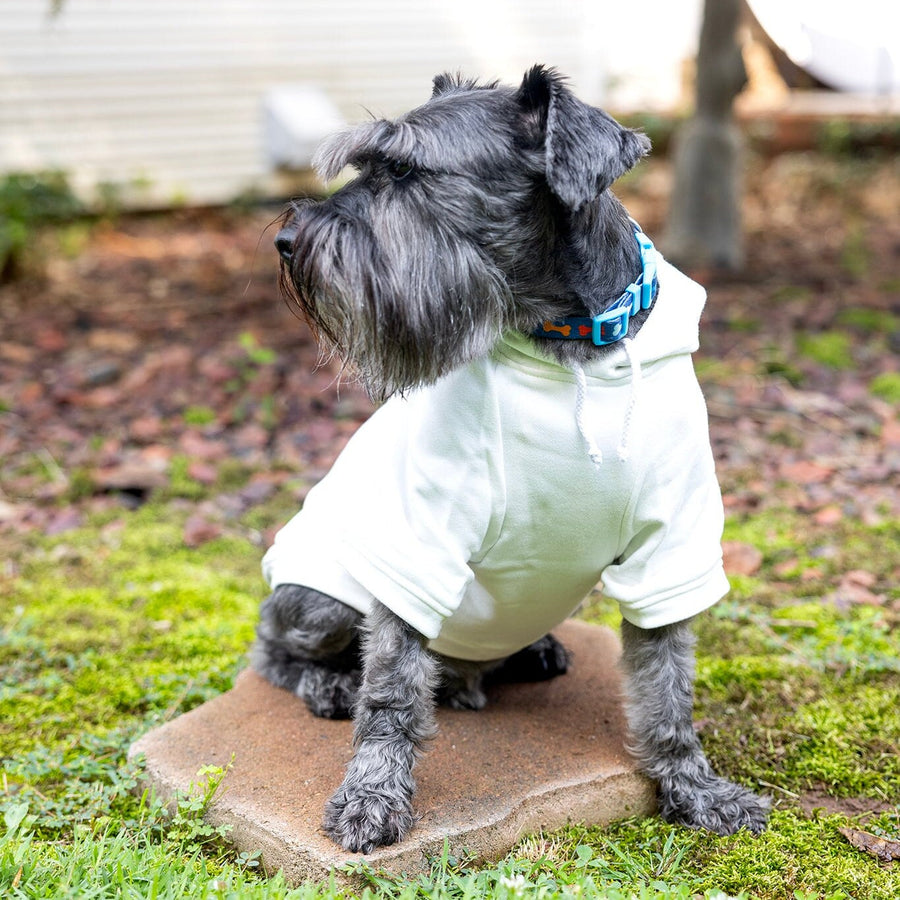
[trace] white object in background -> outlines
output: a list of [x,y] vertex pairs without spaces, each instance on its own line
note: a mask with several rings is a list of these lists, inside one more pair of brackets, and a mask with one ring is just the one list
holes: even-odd
[[749,0],[750,7],[763,29],[794,63],[830,87],[839,91],[888,94],[900,91],[900,5],[894,0],[856,0],[852,3],[834,0]]
[[264,109],[265,146],[271,165],[276,168],[298,170],[310,168],[313,155],[320,142],[327,136],[345,127],[346,123],[336,107],[322,90],[312,85],[297,84],[276,87],[267,91],[263,99]]

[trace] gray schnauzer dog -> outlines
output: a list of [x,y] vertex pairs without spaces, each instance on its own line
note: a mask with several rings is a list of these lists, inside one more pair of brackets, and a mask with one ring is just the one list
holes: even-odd
[[564,674],[571,660],[549,631],[576,608],[599,580],[622,609],[623,666],[631,751],[646,774],[657,781],[660,812],[670,821],[725,834],[764,829],[769,802],[713,773],[693,729],[693,640],[689,621],[728,590],[721,561],[722,506],[709,445],[706,413],[690,360],[705,292],[662,259],[608,188],[649,151],[649,140],[577,99],[557,72],[536,65],[517,88],[437,76],[430,101],[395,120],[375,120],[333,138],[318,152],[317,165],[325,179],[352,165],[359,175],[326,201],[293,203],[276,238],[285,289],[322,341],[359,375],[375,399],[387,400],[359,431],[268,552],[263,566],[273,591],[264,602],[251,662],[265,678],[301,697],[316,716],[355,718],[355,754],[325,811],[324,828],[345,849],[361,853],[403,839],[413,825],[414,761],[435,731],[435,703],[480,710],[488,682],[550,678]]

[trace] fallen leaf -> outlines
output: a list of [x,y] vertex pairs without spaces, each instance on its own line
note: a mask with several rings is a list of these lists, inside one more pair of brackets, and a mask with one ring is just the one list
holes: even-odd
[[42,398],[45,392],[45,387],[38,382],[31,382],[24,385],[19,395],[19,403],[21,407],[29,407]]
[[207,463],[197,460],[190,462],[187,471],[188,476],[194,480],[204,485],[211,485],[215,483],[218,477],[218,470],[213,466]]
[[843,513],[840,507],[835,505],[829,505],[818,511],[813,517],[815,524],[826,526],[834,525],[840,522],[843,518]]
[[155,466],[162,471],[166,470],[171,459],[173,451],[170,447],[162,444],[151,444],[141,449],[138,458],[145,464]]
[[847,584],[865,588],[871,588],[876,584],[877,578],[873,573],[863,570],[850,570],[843,575],[842,582]]
[[188,518],[184,528],[183,537],[185,545],[193,549],[217,538],[222,535],[222,528],[219,524],[210,521],[199,515],[194,515]]
[[88,345],[95,350],[127,353],[136,349],[140,342],[137,336],[131,332],[119,329],[109,329],[97,328],[90,332],[88,338]]
[[95,470],[92,474],[94,482],[100,489],[109,490],[138,490],[145,491],[166,486],[169,480],[167,475],[161,466],[149,461],[140,461],[136,460],[108,468]]
[[46,525],[44,530],[46,535],[57,535],[81,526],[84,520],[82,515],[77,509],[70,507],[53,514],[52,518]]
[[258,425],[252,423],[238,429],[235,435],[235,443],[238,448],[260,448],[266,445],[269,438],[269,434],[267,430]]
[[31,363],[35,355],[34,349],[25,345],[5,341],[0,343],[0,358],[21,364],[27,364]]
[[900,858],[900,840],[888,839],[867,832],[840,826],[837,830],[855,847],[870,854],[880,861],[888,863]]
[[889,419],[883,423],[881,430],[881,443],[887,448],[893,448],[900,447],[900,420],[894,419]]
[[240,492],[240,496],[242,500],[251,505],[257,504],[262,502],[269,498],[276,490],[276,486],[271,482],[259,479],[250,482]]
[[727,573],[737,575],[753,575],[761,568],[763,558],[762,553],[754,546],[746,543],[734,541],[727,541],[722,544],[724,566]]
[[784,465],[781,469],[782,477],[787,481],[802,485],[818,484],[826,481],[834,472],[833,468],[809,460],[801,460],[796,462]]
[[163,430],[163,426],[162,419],[157,415],[150,414],[131,420],[129,427],[130,435],[136,440],[142,442],[152,441],[158,438]]
[[81,405],[94,409],[108,409],[116,406],[120,404],[123,396],[122,392],[119,388],[110,386],[104,386],[78,395],[78,399]]
[[883,605],[885,598],[883,594],[876,594],[871,589],[877,582],[876,575],[863,570],[850,570],[843,575],[833,598],[838,606],[858,605],[858,604],[874,606]]
[[214,462],[227,456],[228,448],[221,440],[207,439],[192,429],[183,433],[179,440],[179,447],[182,452],[193,459],[208,462]]
[[35,335],[34,342],[41,350],[53,353],[61,351],[66,347],[67,341],[66,336],[60,328],[50,326],[39,329]]
[[21,514],[19,507],[0,499],[0,522],[11,521]]
[[779,563],[773,567],[773,572],[780,577],[785,577],[795,573],[799,566],[799,561],[797,557],[793,557]]

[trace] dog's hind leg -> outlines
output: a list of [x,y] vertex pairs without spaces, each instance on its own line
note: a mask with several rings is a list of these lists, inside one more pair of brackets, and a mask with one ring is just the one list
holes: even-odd
[[487,679],[488,684],[501,683],[523,683],[545,681],[567,673],[571,658],[565,647],[551,634],[547,634],[538,640],[502,661],[499,666],[488,674]]
[[362,615],[329,596],[303,586],[286,584],[278,586],[262,604],[256,641],[251,652],[251,665],[271,683],[291,691],[303,699],[314,714],[325,718],[350,718],[360,679],[360,626]]
[[487,704],[487,698],[483,688],[500,684],[536,682],[552,679],[567,672],[570,660],[568,652],[553,635],[548,634],[507,658],[486,662],[469,661],[440,656],[440,684],[437,694],[438,701],[443,705],[462,710],[480,710]]
[[333,839],[349,851],[367,853],[377,847],[401,840],[413,824],[412,798],[415,787],[412,771],[416,757],[435,730],[434,711],[434,693],[438,677],[438,660],[426,647],[426,639],[384,606],[377,604],[366,620],[363,656],[363,677],[354,714],[356,752],[349,764],[342,784],[326,805],[324,827]]
[[623,663],[626,674],[626,707],[630,736],[630,748],[646,774],[657,781],[660,813],[669,821],[722,834],[732,834],[744,827],[756,834],[765,828],[770,801],[716,775],[709,765],[693,727],[694,637],[688,621],[653,629],[641,629],[625,621],[622,625]]
[[442,705],[459,710],[482,710],[487,703],[487,697],[484,691],[484,683],[487,673],[501,664],[496,661],[484,662],[461,660],[449,657],[439,656],[439,680],[435,698]]

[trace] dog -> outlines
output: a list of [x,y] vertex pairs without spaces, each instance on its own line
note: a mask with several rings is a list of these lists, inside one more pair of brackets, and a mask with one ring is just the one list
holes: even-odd
[[326,833],[348,851],[365,853],[403,839],[413,825],[414,761],[435,732],[435,703],[475,710],[486,705],[485,683],[560,677],[571,661],[550,630],[574,611],[598,581],[621,608],[629,747],[644,772],[658,783],[658,809],[667,820],[724,834],[765,828],[769,801],[714,774],[693,729],[693,642],[690,620],[728,591],[721,560],[722,504],[709,443],[705,406],[691,366],[705,291],[665,261],[608,188],[649,151],[649,139],[576,98],[558,71],[535,65],[516,88],[439,74],[428,102],[395,120],[375,119],[325,141],[315,165],[326,181],[352,165],[358,176],[326,200],[293,202],[276,237],[284,289],[317,335],[383,404],[358,431],[296,517],[278,533],[262,564],[272,590],[262,606],[251,663],[269,682],[296,693],[318,717],[354,717],[355,753],[323,816]]

